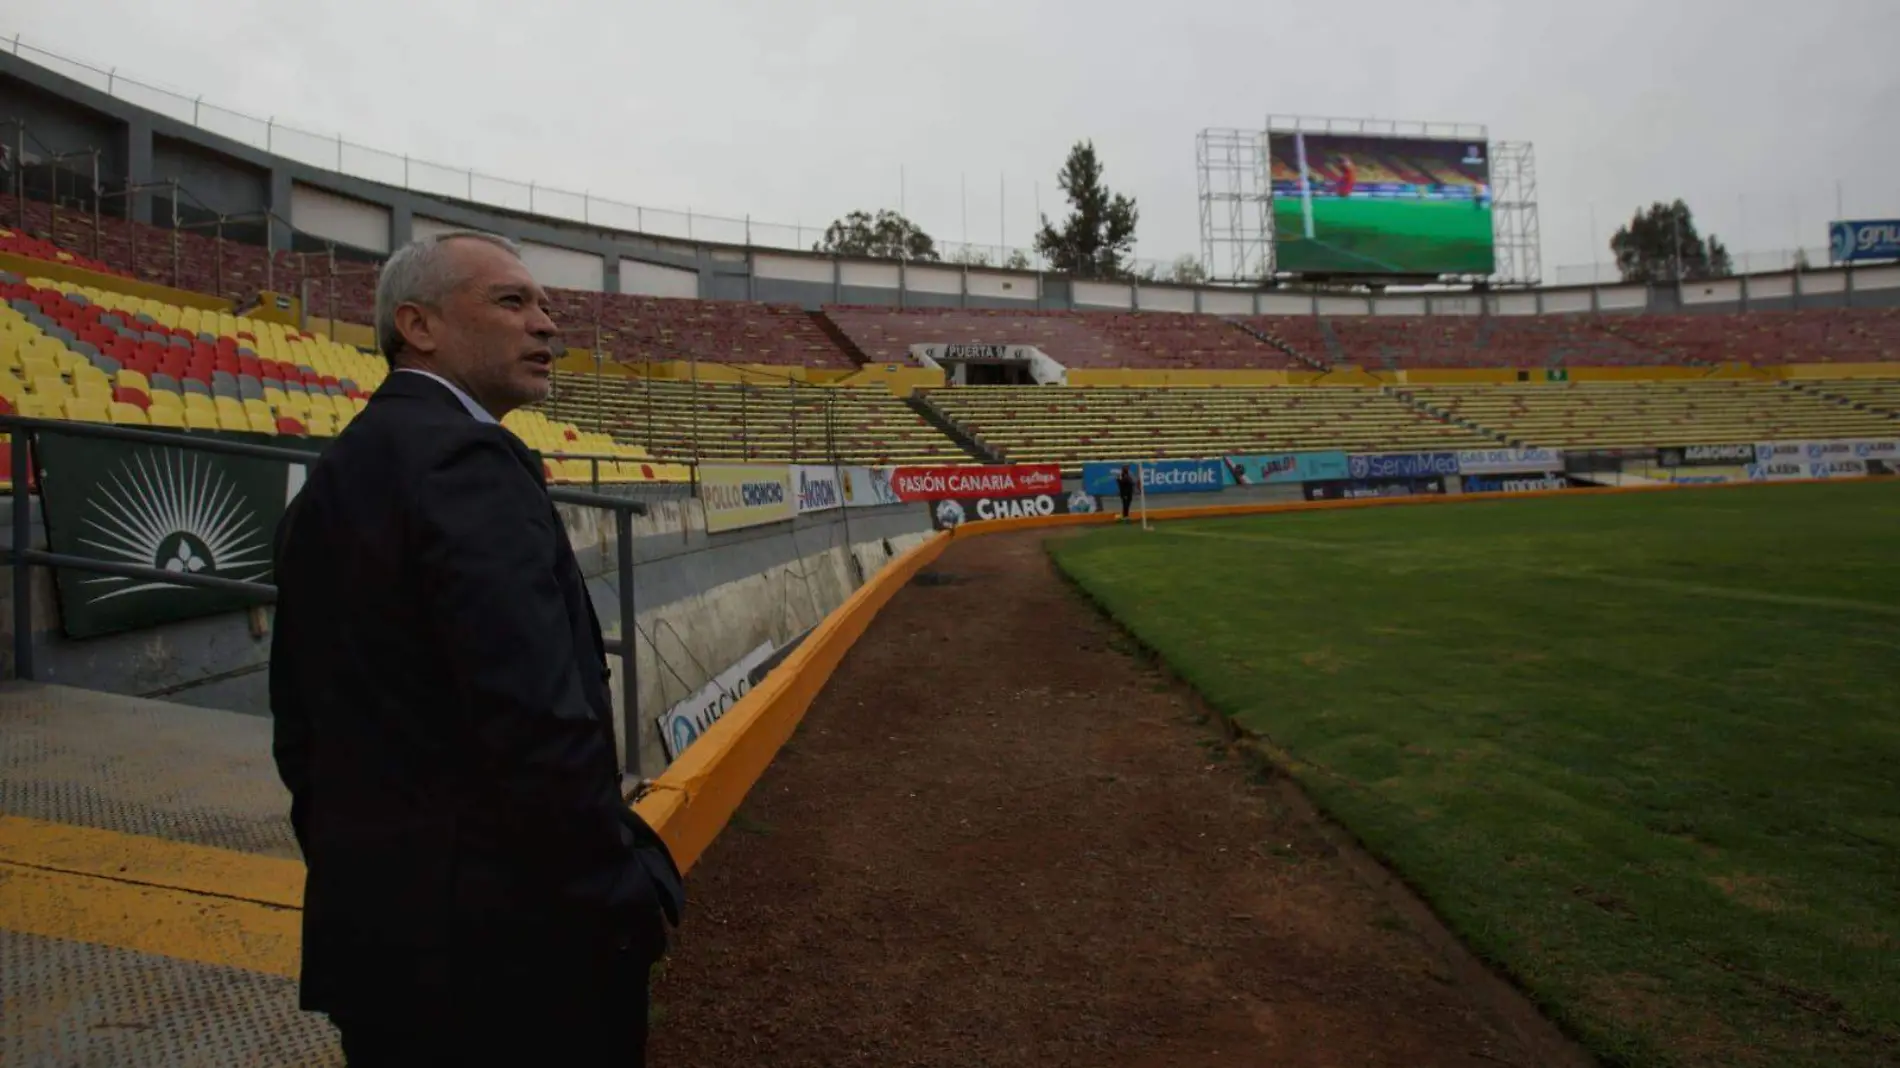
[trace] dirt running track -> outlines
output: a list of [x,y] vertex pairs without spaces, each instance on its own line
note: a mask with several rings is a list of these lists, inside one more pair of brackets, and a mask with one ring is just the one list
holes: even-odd
[[689,917],[654,993],[661,1010],[650,1048],[655,1066],[1095,1066],[1520,1065],[1530,1068],[1588,1063],[1526,1004],[1449,942],[1428,916],[1317,818],[1288,783],[1262,783],[1242,759],[1223,759],[1218,728],[1202,722],[1189,695],[1127,652],[1125,639],[1059,577],[1035,534],[964,539],[890,602],[818,698],[795,736],[689,880]]

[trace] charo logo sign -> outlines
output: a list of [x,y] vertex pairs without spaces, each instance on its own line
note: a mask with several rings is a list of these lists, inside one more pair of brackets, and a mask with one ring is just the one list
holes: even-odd
[[[206,457],[175,452],[135,455],[124,460],[100,482],[86,509],[80,541],[102,558],[184,574],[199,574],[259,582],[269,574],[271,562],[267,535],[254,509],[232,481]],[[107,575],[87,577],[81,584],[94,592],[89,602],[180,588],[180,584]]]

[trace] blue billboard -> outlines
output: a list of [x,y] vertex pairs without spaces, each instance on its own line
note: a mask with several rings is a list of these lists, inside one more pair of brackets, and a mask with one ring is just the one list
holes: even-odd
[[1226,485],[1250,485],[1338,480],[1346,478],[1348,473],[1348,456],[1343,451],[1318,451],[1314,452],[1290,452],[1266,454],[1230,455],[1223,458],[1224,480]]
[[1408,478],[1453,475],[1460,472],[1458,453],[1448,452],[1423,453],[1355,454],[1349,457],[1350,477],[1354,479]]
[[1119,492],[1116,477],[1124,466],[1138,467],[1143,487],[1148,494],[1216,492],[1223,488],[1222,463],[1217,459],[1181,460],[1163,460],[1085,463],[1082,472],[1084,493],[1096,496],[1116,496]]
[[1873,220],[1869,221],[1837,221],[1830,223],[1830,261],[1834,263],[1849,263],[1858,261],[1900,259],[1900,220]]

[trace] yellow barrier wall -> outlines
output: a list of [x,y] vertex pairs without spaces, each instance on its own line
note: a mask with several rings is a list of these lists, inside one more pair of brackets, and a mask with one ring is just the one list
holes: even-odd
[[898,364],[867,364],[855,371],[847,373],[833,384],[848,387],[882,385],[896,397],[906,397],[918,389],[940,388],[946,383],[943,370]]
[[0,268],[26,278],[43,278],[175,305],[223,312],[233,310],[235,304],[231,300],[58,263],[4,253],[0,253]]
[[823,620],[785,661],[719,719],[653,783],[650,792],[635,805],[636,811],[662,835],[682,872],[696,863],[791,734],[840,661],[891,597],[944,550],[950,538],[940,535],[918,545],[883,568]]
[[307,321],[307,330],[325,336],[339,343],[375,352],[379,349],[373,327],[346,321],[312,317]]
[[1067,383],[1072,386],[1123,387],[1146,386],[1204,387],[1235,386],[1275,386],[1289,384],[1295,375],[1304,380],[1318,377],[1316,372],[1291,372],[1284,370],[1225,370],[1105,368],[1101,369],[1084,368],[1068,370]]
[[1790,364],[1775,369],[1783,379],[1814,380],[1900,377],[1900,362],[1839,364]]

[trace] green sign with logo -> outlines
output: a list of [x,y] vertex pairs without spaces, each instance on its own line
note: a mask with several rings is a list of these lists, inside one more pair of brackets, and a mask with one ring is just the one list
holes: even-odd
[[1547,381],[1556,382],[1564,382],[1568,381],[1568,372],[1566,368],[1555,368],[1546,370]]
[[[303,467],[279,461],[44,432],[36,438],[48,546],[54,552],[172,572],[271,583],[274,534],[289,498],[302,483]],[[64,567],[54,569],[63,630],[68,637],[85,638],[151,627],[169,622],[234,611],[269,602],[269,598]],[[223,439],[278,444],[278,440],[262,435],[218,435]]]

